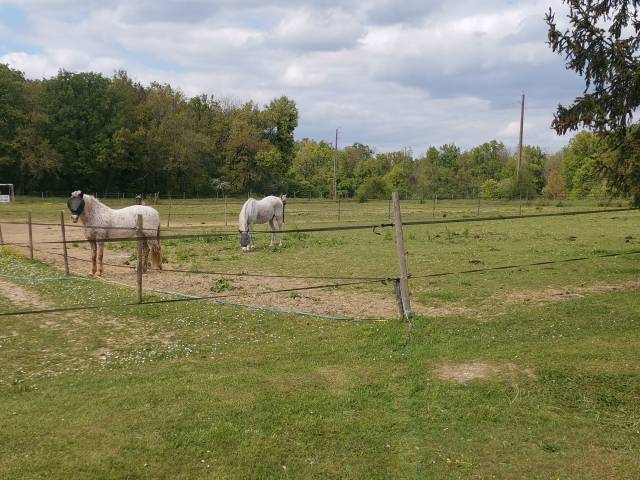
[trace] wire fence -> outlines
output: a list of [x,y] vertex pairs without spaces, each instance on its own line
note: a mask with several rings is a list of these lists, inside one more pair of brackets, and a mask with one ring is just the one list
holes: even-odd
[[[345,281],[319,285],[286,288],[256,292],[259,297],[269,294],[342,287],[375,283],[394,284],[401,316],[407,313],[406,306],[401,306],[399,287],[402,279],[411,280],[449,276],[573,262],[601,258],[639,254],[639,250],[543,261],[521,264],[432,273],[428,272],[409,275],[408,271],[401,271],[399,275],[375,276],[319,275],[294,275],[251,272],[231,272],[195,269],[165,268],[163,272],[199,275],[213,275],[233,277],[256,277],[301,280],[318,280]],[[285,229],[281,233],[309,233],[369,230],[378,235],[378,229],[395,227],[396,237],[400,236],[398,247],[399,259],[405,255],[402,237],[403,227],[496,221],[510,221],[535,218],[556,217],[635,211],[637,208],[621,208],[510,215],[502,215],[440,219],[425,219],[402,222],[400,218],[400,207],[396,196],[396,201],[397,215],[393,223],[381,223]],[[113,267],[141,271],[140,245],[144,239],[177,240],[203,239],[217,237],[237,237],[238,231],[205,232],[179,235],[165,235],[157,236],[158,229],[151,229],[124,227],[104,227],[78,225],[78,227],[125,231],[130,232],[132,236],[100,239],[100,242],[122,242],[135,241],[139,244],[137,266],[108,263],[102,264]],[[38,223],[29,222],[30,242],[4,242],[0,227],[0,245],[9,245],[29,248],[32,256],[34,251],[65,257],[65,263],[68,259],[95,264],[95,260],[89,260],[68,255],[65,245],[93,242],[97,240],[82,239],[32,241],[31,232],[32,225],[62,228],[64,238],[64,224]],[[142,301],[140,292],[138,302],[132,303],[78,306],[36,310],[28,310],[0,313],[0,316],[42,313],[50,313],[103,308],[112,308],[169,303],[181,301],[214,300],[242,296],[242,293],[231,293],[222,295],[200,296],[166,300]],[[64,245],[64,253],[34,249],[34,245]],[[26,222],[0,221],[0,225],[5,224],[27,224]],[[139,293],[142,288],[142,278],[139,273],[138,280]],[[145,236],[144,231],[152,231],[157,235]],[[257,231],[253,233],[271,233],[264,231]]]
[[[428,219],[402,222],[403,227],[416,226],[495,221],[500,221],[551,217],[558,217],[622,212],[637,211],[637,208],[616,208],[614,209],[606,209],[575,211],[551,213],[545,213],[514,215],[501,215],[481,217],[470,217],[443,219]],[[369,224],[299,228],[278,230],[277,233],[311,233],[368,230],[376,231],[383,228],[394,227],[395,223],[377,223]],[[177,240],[237,236],[239,231],[219,231],[177,235],[162,235],[156,238],[162,240]],[[92,243],[96,241],[88,239],[75,239],[73,240],[53,240],[32,242],[34,244]],[[103,238],[97,241],[110,243],[138,241],[137,237],[129,236],[125,237]],[[109,227],[115,230],[130,230],[132,234],[136,232],[136,228],[124,227]],[[270,234],[272,232],[256,230],[252,233]],[[52,226],[60,226],[60,224],[42,224]],[[12,242],[5,242],[5,245],[12,245]],[[9,222],[0,221],[0,225]],[[150,231],[157,232],[157,228]],[[98,229],[102,227],[90,227]]]

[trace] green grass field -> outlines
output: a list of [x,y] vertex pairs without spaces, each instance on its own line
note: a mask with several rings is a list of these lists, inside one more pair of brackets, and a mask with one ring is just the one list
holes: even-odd
[[[407,323],[395,320],[350,322],[264,312],[210,302],[192,302],[72,312],[0,317],[0,478],[416,478],[635,479],[640,477],[640,307],[638,296],[640,269],[639,212],[613,212],[595,215],[412,227],[405,228],[410,272],[415,275],[584,257],[588,260],[411,280],[414,305],[441,309],[445,313],[415,317],[411,334]],[[287,235],[284,247],[268,249],[266,236],[258,237],[258,251],[242,256],[235,238],[164,241],[163,254],[170,264],[190,268],[290,274],[398,275],[393,232],[385,228],[379,236],[368,230]],[[131,302],[132,290],[91,279],[62,277],[60,271],[5,249],[0,255],[0,311]],[[172,223],[185,229],[232,230],[239,203],[224,227],[224,203],[204,200],[172,204]],[[287,227],[338,224],[336,204],[293,201],[287,206]],[[340,224],[387,222],[388,202],[342,202]],[[55,221],[64,201],[33,200],[0,208],[0,219],[16,220],[30,209],[38,221]],[[449,201],[438,204],[436,218],[477,215],[475,202]],[[531,202],[523,213],[599,208],[588,202],[551,203]],[[331,290],[336,302],[346,293],[392,295],[388,286],[366,285]],[[403,219],[433,218],[432,203],[403,202]],[[519,204],[484,203],[480,214],[518,213]],[[133,249],[131,244],[117,244],[111,250]],[[159,207],[165,220],[167,204]],[[628,253],[602,259],[608,253]]]

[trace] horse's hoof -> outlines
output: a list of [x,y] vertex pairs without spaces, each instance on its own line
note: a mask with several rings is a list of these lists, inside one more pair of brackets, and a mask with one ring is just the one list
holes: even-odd
[[98,277],[102,277],[103,276],[103,272],[97,272],[96,276]]

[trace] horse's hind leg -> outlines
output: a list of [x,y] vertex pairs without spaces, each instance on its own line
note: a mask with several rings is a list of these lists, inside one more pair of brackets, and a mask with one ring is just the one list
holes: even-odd
[[278,229],[280,233],[279,245],[282,246],[282,242],[284,234],[283,235],[284,222],[280,217],[276,217],[276,218],[278,225]]
[[146,239],[142,241],[143,258],[142,265],[142,269],[143,273],[146,273],[147,271],[149,259],[149,248],[147,240]]
[[162,270],[161,248],[159,240],[150,240],[151,258],[151,262],[154,266],[160,270]]
[[274,244],[276,236],[275,233],[275,227],[273,218],[269,220],[269,224],[271,231],[271,239],[270,246],[271,248]]
[[97,242],[97,248],[98,266],[98,270],[97,274],[98,276],[102,276],[103,272],[103,258],[104,246],[104,242]]
[[90,240],[89,242],[91,250],[91,254],[92,268],[90,275],[90,276],[94,276],[96,272],[97,269],[96,264],[97,246],[95,240]]

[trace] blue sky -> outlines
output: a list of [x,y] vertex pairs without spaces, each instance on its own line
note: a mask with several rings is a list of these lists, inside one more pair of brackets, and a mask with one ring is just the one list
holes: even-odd
[[451,2],[428,0],[317,0],[313,1],[203,0],[23,0],[16,2],[0,1],[0,61],[24,72],[30,78],[50,77],[62,68],[74,71],[98,71],[107,75],[124,68],[139,82],[168,82],[190,95],[207,93],[237,101],[254,100],[261,104],[283,94],[295,100],[301,113],[297,137],[332,140],[336,126],[340,128],[341,144],[364,143],[383,151],[409,148],[418,156],[430,146],[453,142],[465,149],[493,138],[502,141],[510,148],[517,146],[520,94],[526,92],[525,143],[538,145],[551,152],[565,145],[570,137],[558,137],[549,127],[557,103],[568,103],[582,91],[582,81],[572,72],[566,71],[562,60],[547,47],[544,14],[550,6],[563,13],[562,1],[466,0]]

